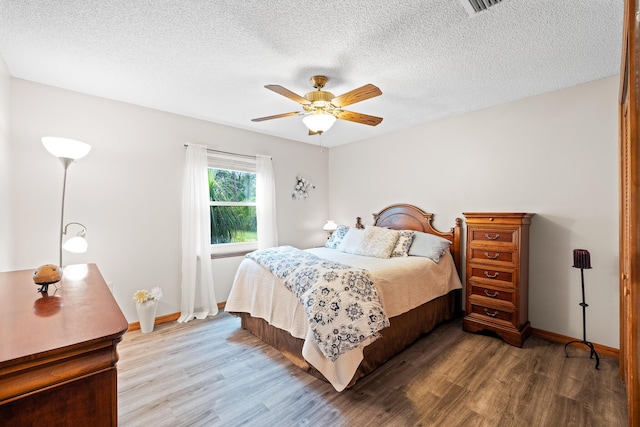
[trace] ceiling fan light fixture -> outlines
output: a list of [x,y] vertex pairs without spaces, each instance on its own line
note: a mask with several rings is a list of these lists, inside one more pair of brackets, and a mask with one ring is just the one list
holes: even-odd
[[325,132],[330,129],[336,120],[336,116],[321,112],[307,115],[303,118],[303,122],[308,129],[316,133]]
[[373,126],[378,125],[383,119],[379,117],[372,116],[342,109],[343,107],[375,97],[382,94],[379,88],[372,84],[367,84],[336,97],[330,92],[322,90],[329,79],[325,76],[316,75],[311,78],[311,82],[317,90],[306,93],[303,97],[279,85],[265,85],[265,88],[296,102],[302,107],[302,111],[291,112],[252,119],[252,122],[258,122],[297,115],[303,115],[303,122],[309,130],[309,135],[320,134],[330,129],[337,119]]

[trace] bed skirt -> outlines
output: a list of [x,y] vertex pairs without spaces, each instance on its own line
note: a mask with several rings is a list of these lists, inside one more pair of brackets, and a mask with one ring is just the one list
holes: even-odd
[[[366,375],[400,352],[415,341],[422,335],[432,330],[441,323],[461,315],[461,289],[456,289],[447,294],[426,303],[398,316],[390,318],[390,326],[381,331],[382,337],[371,344],[364,349],[364,359],[359,366],[347,388],[352,387],[358,379]],[[322,374],[306,362],[302,356],[302,351],[304,340],[294,337],[287,332],[270,325],[263,319],[251,317],[249,313],[231,313],[240,317],[242,327],[279,351],[294,364],[308,373],[326,381]]]

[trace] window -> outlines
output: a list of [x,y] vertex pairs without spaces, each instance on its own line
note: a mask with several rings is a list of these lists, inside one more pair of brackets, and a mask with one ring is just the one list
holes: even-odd
[[211,154],[209,158],[208,180],[209,184],[211,235],[212,253],[239,252],[257,249],[258,238],[257,233],[256,198],[256,170],[255,159],[229,155]]
[[209,168],[209,186],[211,221],[211,244],[248,242],[257,240],[257,231],[255,194],[256,188],[256,177],[255,173]]

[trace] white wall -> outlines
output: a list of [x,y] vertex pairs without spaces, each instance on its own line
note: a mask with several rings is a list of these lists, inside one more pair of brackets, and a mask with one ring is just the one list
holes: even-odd
[[410,203],[435,214],[435,226],[447,230],[463,212],[484,211],[522,211],[536,213],[531,226],[529,316],[532,327],[582,339],[580,271],[571,267],[573,248],[585,248],[591,252],[593,269],[585,271],[587,311],[587,339],[608,346],[619,348],[618,253],[618,220],[617,109],[618,77],[612,77],[571,88],[428,124],[405,131],[334,148],[330,151],[330,216],[339,222],[350,224],[356,215],[371,223],[371,214],[392,203]]
[[12,263],[13,236],[11,218],[11,183],[10,137],[10,98],[11,80],[9,72],[2,57],[0,55],[0,202],[0,243],[0,271],[9,269]]
[[[280,243],[308,247],[322,243],[326,237],[322,229],[328,213],[328,153],[314,146],[73,92],[13,78],[11,102],[12,123],[11,140],[13,171],[13,209],[16,234],[15,257],[10,269],[30,269],[46,263],[57,263],[57,254],[63,169],[59,161],[48,153],[41,144],[41,136],[59,136],[77,139],[93,145],[90,155],[69,167],[67,185],[65,223],[75,221],[88,226],[89,251],[83,255],[64,254],[63,264],[96,262],[107,282],[113,283],[113,292],[129,322],[138,321],[132,297],[135,290],[160,286],[165,294],[158,311],[158,316],[180,311],[180,199],[185,142],[202,143],[211,148],[243,154],[263,154],[272,155],[277,189],[277,214]],[[226,300],[236,268],[241,258],[214,260],[213,267],[218,301]],[[298,173],[304,176],[317,186],[307,201],[293,201],[290,196]]]

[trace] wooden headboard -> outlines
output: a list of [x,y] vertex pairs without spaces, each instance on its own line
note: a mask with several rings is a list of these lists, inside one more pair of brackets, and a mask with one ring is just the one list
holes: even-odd
[[[455,219],[455,225],[447,232],[442,232],[436,229],[432,225],[432,220],[433,214],[425,212],[419,208],[408,204],[394,204],[383,209],[378,213],[373,213],[374,222],[374,226],[385,227],[398,230],[412,230],[436,235],[451,241],[450,249],[459,275],[461,274],[461,255],[462,221],[459,217]],[[364,228],[361,222],[361,218],[357,217],[356,224],[356,228]]]

